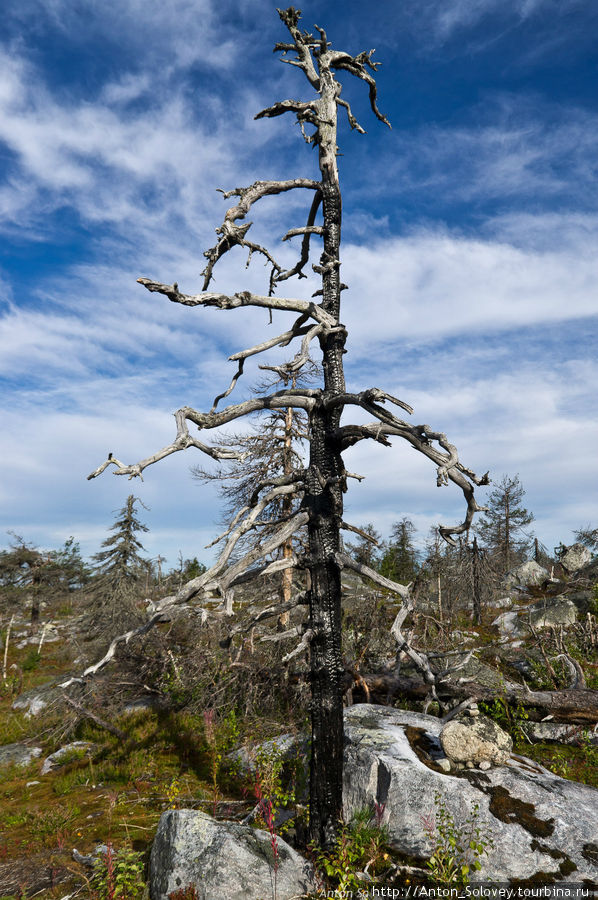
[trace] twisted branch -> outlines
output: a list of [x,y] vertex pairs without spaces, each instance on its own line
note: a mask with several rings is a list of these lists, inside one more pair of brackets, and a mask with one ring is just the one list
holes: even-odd
[[129,475],[129,480],[135,477],[142,477],[143,470],[164,458],[189,447],[195,447],[215,459],[234,459],[242,461],[246,458],[247,454],[229,448],[206,445],[189,434],[187,421],[193,422],[200,429],[211,429],[256,411],[267,409],[292,407],[310,410],[316,402],[317,391],[306,389],[292,389],[261,397],[254,397],[239,404],[231,405],[218,412],[213,409],[208,413],[201,413],[189,407],[184,407],[174,413],[177,429],[175,441],[148,457],[132,465],[125,465],[110,453],[107,459],[86,478],[90,480],[100,475],[111,465],[115,466],[114,475]]
[[316,304],[300,299],[279,298],[271,296],[255,295],[248,291],[236,293],[232,296],[213,292],[204,292],[194,295],[185,294],[179,291],[177,283],[169,285],[153,281],[145,277],[136,280],[148,290],[160,293],[168,297],[171,301],[190,307],[198,306],[215,307],[221,309],[230,309],[248,306],[264,307],[272,310],[293,311],[309,316],[318,322],[331,326],[337,324],[333,318]]

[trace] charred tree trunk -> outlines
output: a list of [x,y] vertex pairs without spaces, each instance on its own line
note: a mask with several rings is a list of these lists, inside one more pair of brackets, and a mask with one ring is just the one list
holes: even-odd
[[[306,503],[309,513],[309,589],[310,627],[313,635],[310,645],[311,712],[312,732],[310,782],[310,829],[312,839],[322,846],[328,846],[333,840],[342,811],[342,768],[343,734],[342,679],[344,669],[341,645],[341,576],[337,556],[340,551],[340,531],[342,520],[344,467],[336,435],[340,422],[341,407],[329,403],[345,390],[342,358],[344,351],[345,333],[341,330],[320,339],[324,377],[324,389],[310,416],[310,457],[307,484]],[[319,163],[322,176],[323,252],[321,258],[323,307],[337,322],[340,314],[340,252],[342,208],[336,161],[337,83],[329,72],[322,73],[321,98],[318,104],[319,132]]]

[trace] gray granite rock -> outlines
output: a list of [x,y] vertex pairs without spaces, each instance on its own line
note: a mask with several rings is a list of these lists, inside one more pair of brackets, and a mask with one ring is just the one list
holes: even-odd
[[60,767],[78,757],[82,757],[90,753],[94,745],[86,741],[75,741],[60,748],[52,754],[47,757],[42,764],[41,773],[43,775]]
[[506,765],[484,770],[463,768],[447,775],[438,764],[442,752],[439,737],[443,726],[440,720],[421,714],[364,704],[347,709],[345,715],[344,815],[349,820],[357,811],[377,803],[384,805],[383,823],[387,825],[392,846],[403,854],[424,859],[431,855],[434,846],[421,823],[435,814],[435,794],[460,828],[478,805],[478,824],[485,838],[493,842],[489,852],[479,860],[482,866],[474,879],[507,882],[511,879],[541,879],[543,883],[585,881],[598,885],[598,790],[556,776],[527,758],[511,755]]
[[33,760],[37,758],[41,755],[42,751],[41,747],[31,746],[21,743],[14,743],[0,746],[0,767],[11,765],[27,766]]
[[527,561],[509,571],[502,581],[502,587],[507,591],[511,590],[518,587],[526,587],[540,584],[550,577],[550,573],[543,567],[534,561]]
[[559,556],[559,562],[568,573],[577,572],[585,566],[591,561],[592,557],[591,551],[581,543],[576,543],[566,548]]
[[565,626],[573,624],[577,621],[578,611],[576,604],[567,597],[563,595],[559,595],[549,600],[544,600],[539,602],[528,608],[527,617],[530,623],[536,628],[540,628],[563,625]]
[[275,896],[279,900],[291,900],[316,888],[311,865],[281,838],[277,838],[278,867],[275,874],[274,857],[270,833],[232,822],[219,822],[202,812],[191,810],[169,810],[162,815],[152,849],[150,863],[150,900],[167,900],[170,893],[191,885],[195,888],[197,900],[214,900],[219,897],[228,900],[269,900]]
[[13,701],[12,706],[13,710],[25,710],[25,715],[27,718],[39,715],[43,710],[52,705],[58,703],[64,703],[64,691],[56,685],[63,680],[63,677],[46,682],[21,694]]

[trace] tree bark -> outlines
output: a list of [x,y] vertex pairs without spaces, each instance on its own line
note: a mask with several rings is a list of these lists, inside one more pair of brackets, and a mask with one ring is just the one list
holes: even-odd
[[[311,716],[312,734],[310,774],[310,837],[320,846],[327,847],[333,843],[342,811],[342,774],[343,730],[342,679],[344,670],[341,645],[341,575],[336,556],[340,549],[340,531],[343,515],[342,487],[344,468],[339,446],[335,436],[340,424],[341,407],[324,402],[345,390],[342,356],[344,351],[345,333],[337,331],[320,339],[323,357],[324,391],[310,414],[310,457],[307,478],[306,504],[310,516],[308,528],[309,542],[308,570],[310,577],[308,596],[310,614],[309,626],[313,634],[310,645]],[[337,321],[340,313],[340,280],[341,200],[336,161],[337,85],[329,70],[320,64],[321,86],[318,104],[319,134],[319,152],[324,230],[324,246],[321,258],[323,309]]]

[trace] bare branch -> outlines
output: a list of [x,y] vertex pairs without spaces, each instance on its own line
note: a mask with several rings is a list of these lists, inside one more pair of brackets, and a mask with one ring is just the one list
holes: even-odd
[[379,388],[374,387],[364,390],[358,394],[338,393],[326,400],[326,405],[330,408],[341,405],[358,405],[370,412],[374,413],[383,421],[387,421],[391,424],[404,425],[403,421],[397,419],[390,413],[382,407],[376,405],[388,401],[411,414],[415,411],[411,406]]
[[277,336],[246,350],[240,351],[228,357],[230,361],[241,360],[268,350],[277,345],[284,346],[288,345],[294,337],[305,335],[311,326],[303,327],[308,315],[304,314],[296,320],[291,329]]
[[432,686],[433,691],[437,680],[436,675],[432,670],[426,655],[415,650],[404,636],[402,632],[402,626],[407,616],[413,609],[413,603],[410,599],[398,613],[391,628],[391,634],[397,642],[398,646],[398,652],[405,652],[417,668],[422,674],[426,683]]
[[164,458],[189,447],[195,447],[215,459],[237,459],[242,461],[247,455],[224,447],[209,446],[190,436],[186,420],[193,422],[201,429],[211,429],[244,416],[250,413],[265,409],[294,407],[309,410],[314,406],[317,392],[306,389],[294,389],[260,397],[254,397],[242,403],[230,406],[218,412],[201,413],[189,407],[185,407],[174,413],[177,426],[177,434],[174,441],[154,454],[132,465],[125,465],[110,454],[107,460],[103,463],[87,477],[89,481],[98,476],[110,465],[116,466],[115,475],[127,475],[131,478],[141,477],[144,469]]
[[339,97],[337,100],[337,104],[341,105],[346,108],[348,120],[351,128],[358,131],[358,133],[365,134],[367,133],[358,122],[353,114],[349,103],[343,99]]
[[314,225],[316,215],[319,207],[322,201],[322,194],[319,189],[313,199],[311,207],[308,216],[306,225],[304,229],[296,229],[289,232],[283,237],[283,241],[287,240],[295,234],[304,233],[301,249],[301,255],[294,267],[284,272],[281,272],[276,275],[276,283],[283,281],[297,274],[299,278],[306,277],[303,273],[303,269],[307,263],[309,258],[310,238],[312,234],[316,234],[323,235],[323,230]]
[[341,524],[341,529],[350,531],[359,535],[376,546],[380,546],[378,540],[363,530],[344,521]]
[[314,65],[310,50],[312,44],[311,35],[299,32],[298,23],[301,14],[292,7],[285,10],[277,9],[282,22],[286,25],[295,44],[275,44],[275,51],[281,50],[285,53],[294,49],[297,53],[297,59],[289,60],[283,57],[282,61],[302,68],[308,80],[317,92],[320,88],[320,79]]
[[390,128],[391,126],[388,120],[379,110],[377,106],[377,88],[375,79],[367,72],[366,66],[375,71],[380,64],[372,62],[371,57],[375,50],[371,50],[369,53],[364,51],[355,57],[341,51],[332,51],[328,54],[330,66],[337,69],[344,69],[367,83],[369,87],[369,97],[372,110],[378,119],[384,123]]
[[561,653],[554,658],[558,660],[562,659],[565,663],[569,671],[571,678],[571,682],[567,689],[571,690],[584,689],[587,687],[583,670],[578,661],[574,659],[566,653]]
[[[455,526],[439,526],[439,533],[449,544],[456,544],[452,536],[468,532],[475,513],[484,510],[475,500],[473,484],[482,485],[489,483],[488,474],[480,477],[460,463],[455,445],[449,443],[444,433],[432,431],[429,425],[410,425],[395,417],[385,409],[371,400],[377,395],[368,390],[356,395],[342,395],[346,404],[359,405],[380,420],[379,424],[373,423],[358,426],[354,425],[340,427],[335,433],[343,448],[350,446],[363,439],[370,438],[389,446],[388,435],[396,435],[406,440],[417,450],[434,462],[437,467],[437,486],[447,485],[450,480],[461,488],[467,503],[466,515],[463,522]],[[445,452],[441,452],[432,445],[431,441],[436,441]]]
[[[200,610],[203,622],[207,621],[209,615],[216,616],[231,614],[232,587],[257,559],[267,556],[280,546],[297,530],[307,523],[309,516],[307,512],[300,511],[286,523],[279,531],[258,547],[253,549],[228,569],[224,577],[219,578],[243,529],[243,524],[238,529],[239,533],[231,537],[216,563],[200,576],[184,585],[176,594],[165,597],[153,607],[153,614],[146,623],[114,638],[105,654],[99,661],[85,669],[81,676],[71,678],[59,685],[62,689],[82,681],[87,677],[94,675],[114,658],[118,646],[123,643],[128,644],[131,639],[144,635],[158,624],[169,620],[174,606],[181,606],[197,594],[217,590],[221,592],[224,602],[219,610]],[[284,559],[281,568],[296,564],[296,560]],[[269,564],[262,569],[260,574],[265,574],[273,569],[273,565]],[[265,497],[255,512],[256,516],[261,508],[270,500]],[[249,524],[244,529],[248,531]]]
[[244,365],[244,357],[241,357],[237,370],[233,377],[229,386],[224,392],[216,396],[210,411],[211,414],[215,411],[220,400],[225,398],[231,394],[235,387],[239,378],[240,378],[243,373]]
[[235,195],[240,198],[239,202],[226,212],[222,225],[215,230],[220,239],[215,246],[204,252],[204,256],[208,259],[208,263],[202,274],[204,278],[203,291],[206,291],[212,278],[214,266],[219,259],[234,246],[246,247],[250,251],[248,263],[253,252],[258,252],[266,257],[272,266],[271,282],[282,269],[266,248],[247,240],[246,235],[252,223],[237,226],[236,221],[245,217],[254,203],[265,196],[281,193],[298,188],[305,188],[319,191],[320,187],[319,183],[311,179],[298,178],[286,181],[257,181],[248,187],[233,189],[223,193],[225,200]]
[[122,730],[101,718],[96,714],[85,708],[69,697],[65,697],[65,702],[78,712],[81,718],[87,718],[103,729],[114,735],[122,741],[128,740],[128,735]]
[[66,681],[59,684],[59,687],[66,688],[73,684],[82,682],[85,678],[95,674],[111,660],[113,659],[118,646],[123,643],[128,644],[133,637],[141,636],[149,631],[160,622],[166,620],[163,618],[164,612],[163,608],[158,610],[149,620],[140,627],[130,630],[125,633],[114,638],[104,656],[96,663],[86,668],[80,677],[72,677]]
[[341,568],[347,567],[366,577],[375,583],[406,600],[410,597],[410,586],[400,584],[384,577],[366,565],[356,561],[347,554],[343,553],[337,553],[335,557],[338,564]]
[[257,612],[252,606],[247,612],[251,614],[251,618],[246,619],[230,628],[228,637],[226,641],[227,646],[235,635],[243,633],[247,633],[265,620],[280,616],[283,613],[295,608],[303,603],[306,595],[302,593],[286,603],[279,602]]
[[318,322],[332,326],[336,324],[335,320],[316,304],[300,299],[279,298],[270,296],[255,295],[247,291],[228,295],[210,292],[205,292],[195,295],[189,295],[179,292],[177,283],[170,285],[154,282],[144,277],[136,280],[150,291],[164,294],[172,301],[188,306],[199,306],[216,307],[220,309],[230,309],[248,306],[264,307],[272,310],[293,311],[310,316]]
[[270,118],[279,116],[287,112],[294,112],[304,118],[306,113],[312,112],[316,112],[316,101],[306,102],[288,99],[290,100],[280,101],[254,115],[254,120],[260,119],[266,117]]
[[339,331],[346,331],[342,325],[335,328],[327,328],[321,325],[314,325],[305,334],[302,340],[301,350],[295,356],[291,361],[279,366],[274,366],[260,365],[259,369],[272,371],[278,374],[281,379],[286,380],[298,372],[305,365],[310,361],[309,349],[309,345],[312,340],[319,335],[325,333],[333,333]]
[[299,645],[292,651],[282,658],[281,663],[286,664],[302,652],[308,649],[310,643],[314,636],[313,630],[308,628],[305,632]]
[[289,230],[282,239],[282,241],[286,241],[293,237],[303,234],[306,235],[315,234],[321,236],[324,232],[322,226],[304,226]]

